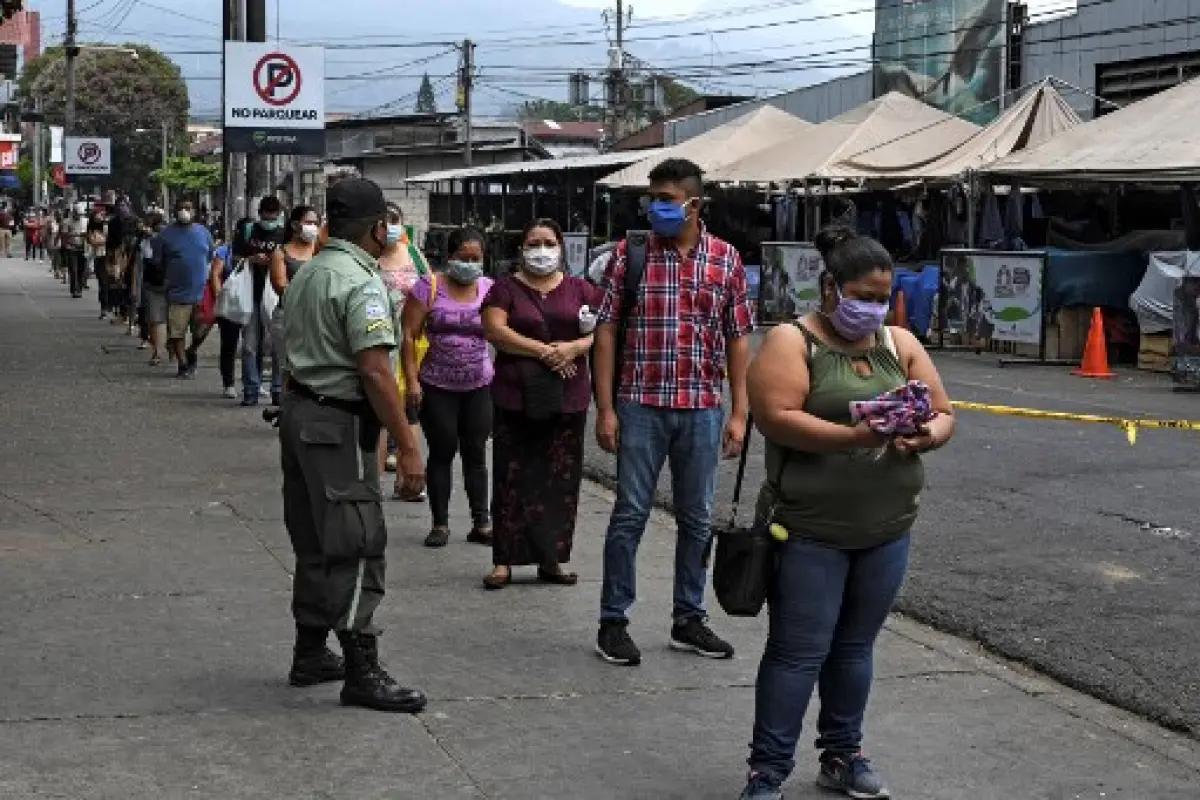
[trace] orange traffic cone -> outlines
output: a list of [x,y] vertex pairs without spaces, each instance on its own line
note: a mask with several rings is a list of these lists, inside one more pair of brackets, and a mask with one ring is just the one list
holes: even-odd
[[1115,378],[1116,374],[1110,371],[1108,363],[1106,339],[1102,311],[1097,307],[1093,309],[1091,323],[1080,369],[1073,370],[1073,374],[1081,377],[1107,379]]
[[907,330],[909,326],[905,295],[902,290],[898,290],[894,301],[892,314],[893,314],[892,324],[897,327],[903,328]]

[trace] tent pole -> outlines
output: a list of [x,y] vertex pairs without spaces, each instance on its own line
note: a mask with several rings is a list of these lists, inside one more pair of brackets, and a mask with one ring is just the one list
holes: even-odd
[[598,195],[597,184],[593,182],[591,196],[590,225],[588,231],[589,238],[588,241],[589,254],[592,246],[591,242],[596,235],[597,209]]
[[976,245],[976,208],[977,186],[976,173],[972,170],[968,172],[967,190],[968,210],[968,221],[967,244],[968,248],[974,248]]
[[804,242],[812,242],[812,233],[810,229],[811,215],[810,205],[809,184],[808,179],[804,179],[803,192],[803,198],[804,220],[803,232],[804,230]]

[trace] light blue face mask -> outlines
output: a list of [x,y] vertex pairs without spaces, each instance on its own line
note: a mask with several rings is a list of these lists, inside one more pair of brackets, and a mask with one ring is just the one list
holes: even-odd
[[266,220],[260,219],[258,224],[265,230],[272,231],[279,229],[282,224],[282,219]]
[[468,262],[456,260],[450,260],[446,265],[445,273],[448,278],[461,285],[470,285],[483,276],[483,264],[478,262]]
[[386,243],[389,247],[397,244],[401,241],[403,233],[403,227],[398,224],[389,224],[387,227]]

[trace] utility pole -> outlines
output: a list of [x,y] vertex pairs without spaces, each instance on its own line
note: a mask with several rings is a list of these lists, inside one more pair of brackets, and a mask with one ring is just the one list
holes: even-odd
[[33,199],[35,207],[40,207],[43,203],[42,189],[43,185],[43,172],[42,163],[44,154],[43,149],[43,127],[40,97],[34,97],[34,112],[36,116],[34,124],[34,143],[32,155],[32,160],[34,179]]
[[474,64],[474,44],[469,38],[462,43],[462,65],[460,77],[461,107],[464,130],[464,166],[469,167],[473,165],[472,95]]
[[626,18],[623,0],[616,0],[615,25],[615,46],[610,56],[610,72],[608,80],[609,91],[608,104],[609,117],[608,126],[610,145],[624,136],[627,132],[627,92],[625,68],[624,37]]
[[[245,207],[246,185],[245,155],[240,153],[231,153],[223,142],[222,155],[224,171],[224,185],[226,237],[232,237],[233,226],[247,211]],[[223,0],[224,14],[224,41],[242,41],[245,37],[245,0]],[[222,86],[222,109],[225,104],[225,87]],[[224,76],[224,63],[222,72]]]
[[[76,102],[76,61],[79,51],[76,41],[77,25],[76,4],[75,0],[66,0],[66,32],[64,41],[65,53],[65,103],[64,136],[73,136],[75,132]],[[65,194],[68,204],[73,203],[75,198],[74,184],[70,183],[69,178]]]
[[[245,9],[245,26],[243,30],[243,40],[251,42],[267,42],[267,11],[266,0],[241,0]],[[268,186],[270,179],[268,162],[270,157],[261,155],[247,155],[247,188],[249,197],[259,197],[269,194],[274,196],[274,185]],[[248,214],[253,211],[248,209]]]

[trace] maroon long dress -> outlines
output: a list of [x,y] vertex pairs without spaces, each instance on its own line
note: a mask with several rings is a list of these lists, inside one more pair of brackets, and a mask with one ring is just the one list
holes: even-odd
[[[499,352],[491,391],[495,408],[492,450],[492,495],[493,563],[498,566],[536,565],[547,568],[570,562],[581,486],[587,410],[592,396],[587,356],[577,359],[575,377],[564,381],[562,412],[545,419],[532,419],[526,412],[522,374],[534,359]],[[483,305],[506,310],[509,328],[524,336],[544,342],[564,342],[581,339],[580,309],[586,305],[594,311],[599,299],[595,288],[582,279],[566,275],[558,286],[544,297],[512,275],[496,281]]]

